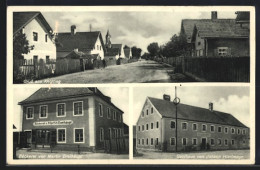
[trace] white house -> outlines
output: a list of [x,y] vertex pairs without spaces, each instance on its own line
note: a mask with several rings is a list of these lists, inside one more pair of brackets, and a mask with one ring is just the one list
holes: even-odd
[[23,54],[25,60],[33,59],[38,61],[40,59],[48,60],[52,59],[56,59],[56,46],[54,41],[53,40],[51,35],[53,31],[49,24],[48,23],[40,12],[14,12],[13,15],[13,37],[14,37],[19,33],[21,32],[25,34],[29,43],[30,46],[34,45],[34,49],[30,51],[31,52],[27,54]]

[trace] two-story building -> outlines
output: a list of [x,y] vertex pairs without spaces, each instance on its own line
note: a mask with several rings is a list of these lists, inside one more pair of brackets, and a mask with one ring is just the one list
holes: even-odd
[[68,149],[75,149],[78,147],[88,150],[94,150],[103,149],[104,145],[104,140],[118,138],[123,136],[124,123],[123,122],[123,111],[113,104],[110,97],[104,95],[101,91],[96,88],[41,88],[26,99],[20,102],[23,116],[22,121],[22,131],[26,133],[28,145],[32,148],[54,146],[55,148]]
[[56,58],[56,47],[55,43],[53,39],[53,31],[52,29],[44,17],[41,13],[42,12],[14,12],[13,15],[13,37],[17,36],[20,33],[26,34],[25,35],[29,43],[29,46],[34,46],[33,50],[32,50],[27,54],[23,54],[23,58],[26,60],[32,60],[37,61],[40,59],[47,60],[45,61],[51,60],[55,60]]
[[145,149],[169,151],[176,151],[176,144],[177,146],[177,151],[206,150],[216,150],[239,149],[245,149],[249,148],[249,141],[250,143],[249,134],[250,132],[248,128],[233,116],[230,114],[213,110],[213,103],[210,103],[208,109],[182,104],[177,104],[177,119],[176,116],[176,105],[170,101],[170,96],[164,94],[164,99],[156,99],[158,98],[147,97],[136,125],[136,142],[137,149]]

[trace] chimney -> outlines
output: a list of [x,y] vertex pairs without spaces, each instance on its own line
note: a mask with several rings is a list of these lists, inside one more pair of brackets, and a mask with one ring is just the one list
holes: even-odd
[[164,94],[163,97],[164,100],[169,101],[170,101],[170,95]]
[[71,28],[71,35],[75,35],[76,33],[76,25],[72,25]]
[[213,20],[217,20],[218,19],[217,16],[217,11],[212,11],[211,14],[211,19]]
[[213,111],[213,103],[211,101],[209,104],[209,110],[212,111]]

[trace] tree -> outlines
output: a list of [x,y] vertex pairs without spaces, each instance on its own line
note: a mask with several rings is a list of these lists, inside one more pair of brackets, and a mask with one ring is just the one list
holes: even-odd
[[130,47],[126,45],[125,44],[124,49],[129,48],[130,48]]
[[149,44],[147,48],[148,51],[152,57],[156,57],[154,56],[158,55],[160,49],[158,43],[156,42],[152,42],[154,43]]
[[142,49],[140,48],[135,47],[137,46],[133,46],[131,49],[132,54],[133,58],[140,58],[141,56]]

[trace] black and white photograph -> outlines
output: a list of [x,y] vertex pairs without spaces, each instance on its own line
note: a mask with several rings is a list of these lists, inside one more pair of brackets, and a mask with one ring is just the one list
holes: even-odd
[[129,140],[128,119],[129,115],[128,108],[128,97],[129,89],[124,87],[118,88],[78,88],[32,88],[14,89],[15,95],[14,110],[13,139],[13,154],[14,159],[128,159],[129,149]]
[[250,82],[250,11],[241,11],[235,8],[223,11],[211,10],[182,11],[169,8],[157,11],[145,11],[145,6],[143,11],[92,11],[41,11],[13,11],[13,83],[17,84],[24,83],[78,84],[109,83],[160,83],[183,82]]
[[250,158],[250,127],[251,121],[249,95],[249,87],[234,87],[224,86],[220,87],[210,86],[201,86],[175,87],[142,87],[134,88],[134,122],[136,122],[133,129],[134,159],[225,159],[237,159],[241,160]]

